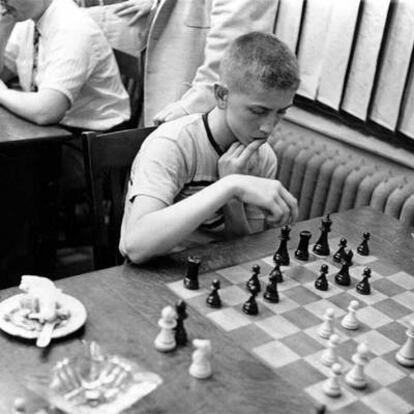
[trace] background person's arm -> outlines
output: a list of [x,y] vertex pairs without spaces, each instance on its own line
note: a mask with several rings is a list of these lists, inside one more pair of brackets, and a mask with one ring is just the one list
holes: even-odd
[[0,80],[0,104],[12,112],[34,123],[41,125],[45,125],[57,123],[62,119],[65,113],[70,108],[70,103],[67,97],[60,92],[50,89],[44,89],[37,92],[23,92],[10,89]]

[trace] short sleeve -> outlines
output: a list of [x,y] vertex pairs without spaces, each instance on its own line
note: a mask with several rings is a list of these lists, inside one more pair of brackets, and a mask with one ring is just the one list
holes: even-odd
[[94,39],[83,35],[74,35],[72,31],[70,34],[58,33],[48,45],[47,49],[44,53],[45,59],[43,63],[43,76],[39,83],[39,90],[44,89],[54,89],[64,94],[72,104],[76,99],[81,89],[86,82],[92,71],[93,57],[94,53]]
[[127,196],[127,201],[132,202],[136,196],[144,195],[158,199],[168,205],[173,204],[176,196],[181,191],[185,184],[188,170],[182,151],[176,141],[167,138],[159,137],[151,137],[145,141],[143,146],[136,157],[132,166]]

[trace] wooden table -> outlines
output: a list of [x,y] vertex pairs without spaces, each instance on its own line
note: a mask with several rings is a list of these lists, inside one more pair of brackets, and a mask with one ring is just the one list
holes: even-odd
[[[174,305],[177,298],[164,284],[182,278],[186,268],[186,258],[189,253],[200,257],[202,261],[201,272],[217,269],[259,258],[273,253],[278,242],[278,231],[269,231],[229,242],[219,242],[212,245],[165,257],[145,266],[125,265],[60,280],[56,282],[65,292],[76,297],[84,303],[88,311],[88,319],[85,328],[68,338],[57,341],[44,353],[32,344],[4,334],[0,335],[0,412],[8,413],[14,398],[22,394],[22,380],[26,374],[40,371],[52,367],[60,358],[73,356],[81,351],[80,339],[95,340],[110,353],[116,353],[135,361],[161,376],[165,382],[128,412],[133,413],[257,413],[275,412],[288,414],[313,413],[308,397],[290,386],[273,371],[254,358],[205,318],[191,310],[186,323],[187,331],[191,339],[198,337],[211,339],[214,350],[214,376],[208,380],[197,380],[188,375],[188,368],[191,360],[192,346],[187,346],[169,354],[158,353],[153,346],[153,341],[159,330],[157,323],[162,308],[168,304]],[[368,208],[332,215],[333,222],[331,237],[342,235],[354,242],[358,242],[362,231],[371,230],[371,247],[385,256],[390,264],[408,272],[414,268],[414,229],[405,227],[401,222]],[[292,241],[296,240],[300,231],[306,229],[318,234],[321,219],[313,219],[295,225],[291,233]],[[16,293],[18,289],[14,288],[0,292],[2,300]]]
[[[25,249],[30,252],[15,260],[16,263],[26,257],[29,269],[33,272],[40,271],[47,272],[53,268],[56,231],[58,180],[60,173],[61,161],[61,144],[73,137],[70,132],[57,126],[39,126],[18,117],[0,106],[0,169],[1,173],[0,184],[3,196],[0,210],[3,223],[1,250],[4,258],[6,254],[10,257],[13,246],[21,246],[29,243],[28,239],[33,240],[33,248]],[[14,267],[8,262],[4,264],[5,269],[0,270],[0,278],[12,277],[10,267]],[[24,235],[20,237],[18,241],[18,235]]]

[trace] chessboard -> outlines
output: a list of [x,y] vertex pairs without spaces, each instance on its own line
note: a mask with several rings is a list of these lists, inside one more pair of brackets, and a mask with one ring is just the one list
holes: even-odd
[[[309,259],[305,261],[297,260],[294,254],[297,244],[288,247],[290,265],[282,266],[283,282],[278,284],[279,303],[271,303],[263,299],[263,293],[269,281],[268,275],[274,267],[273,256],[202,274],[199,278],[199,290],[187,290],[181,280],[166,284],[176,295],[187,303],[190,315],[192,309],[204,315],[236,342],[273,369],[281,377],[310,396],[315,402],[315,406],[326,405],[327,412],[361,414],[408,414],[414,410],[414,368],[407,368],[396,362],[396,354],[407,340],[407,330],[414,317],[414,276],[400,270],[375,255],[375,250],[364,256],[357,253],[357,245],[348,244],[354,254],[349,270],[351,286],[336,285],[334,278],[342,266],[332,259],[340,243],[340,236],[329,239],[330,252],[329,256],[318,256],[312,252],[313,245],[309,245]],[[324,385],[332,374],[332,369],[321,363],[321,358],[328,345],[329,341],[318,334],[328,307],[334,310],[334,332],[340,336],[336,351],[341,368],[340,383],[341,395],[335,398],[327,396],[323,390]],[[364,389],[358,390],[346,384],[344,377],[353,365],[353,359],[358,345],[363,343],[368,347],[368,362],[364,368],[367,384]],[[241,310],[250,295],[245,285],[252,275],[252,267],[259,264],[261,290],[257,297],[258,315],[249,315]],[[356,315],[360,325],[355,331],[341,327],[341,320],[347,314],[350,303],[356,300],[359,304]],[[216,309],[205,303],[214,280],[220,281],[221,308]],[[368,265],[371,270],[371,294],[363,295],[356,291],[356,284],[361,281],[363,272]],[[314,287],[323,264],[328,265],[328,290],[322,291]]]

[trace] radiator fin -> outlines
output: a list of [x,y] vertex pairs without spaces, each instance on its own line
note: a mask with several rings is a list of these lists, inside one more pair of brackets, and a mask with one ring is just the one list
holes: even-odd
[[374,173],[370,174],[363,178],[358,188],[355,203],[355,207],[370,205],[372,195],[376,187],[391,174],[387,171],[379,170],[377,166],[375,166]]
[[358,187],[365,176],[366,176],[374,171],[373,167],[367,166],[362,166],[358,165],[355,169],[351,170],[349,175],[346,177],[339,207],[338,211],[344,211],[353,208],[355,204]]
[[306,168],[303,182],[302,189],[299,201],[299,220],[303,220],[309,217],[315,190],[317,184],[320,168],[322,164],[326,158],[326,149],[322,148],[315,152],[308,162]]
[[370,205],[374,208],[381,211],[385,211],[386,202],[388,198],[394,189],[403,183],[403,176],[395,176],[389,178],[387,177],[384,181],[380,182],[373,192],[371,200]]
[[315,217],[323,215],[324,209],[328,194],[333,173],[333,172],[337,165],[338,159],[338,152],[332,152],[326,155],[329,157],[321,164],[321,166],[315,190],[309,217]]

